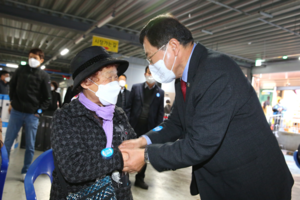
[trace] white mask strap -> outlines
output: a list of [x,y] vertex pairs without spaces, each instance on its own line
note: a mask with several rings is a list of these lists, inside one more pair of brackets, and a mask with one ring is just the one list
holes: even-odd
[[169,42],[168,43],[166,47],[165,54],[164,52],[163,62],[168,48]]
[[[87,79],[89,80],[96,85],[99,86],[98,84],[97,84],[89,78]],[[96,94],[97,93],[91,90],[92,89],[87,88],[87,89]]]
[[89,78],[87,79],[89,80],[96,85],[99,86],[98,84],[97,84]]
[[92,89],[87,88],[88,90],[96,94],[97,93],[91,90]]
[[176,55],[175,58],[175,59],[172,66],[171,71],[172,71],[176,61],[177,57]]

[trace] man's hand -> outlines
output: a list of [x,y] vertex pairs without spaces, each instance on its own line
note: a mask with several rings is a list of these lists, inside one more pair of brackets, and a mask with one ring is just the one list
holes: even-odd
[[123,156],[124,166],[123,171],[126,172],[139,172],[145,164],[144,157],[145,149],[121,149],[122,154]]
[[145,148],[147,144],[147,140],[143,137],[141,137],[137,139],[128,140],[124,141],[119,147],[120,150],[125,149],[132,149],[141,148]]
[[8,110],[9,114],[11,114],[12,107],[10,103]]

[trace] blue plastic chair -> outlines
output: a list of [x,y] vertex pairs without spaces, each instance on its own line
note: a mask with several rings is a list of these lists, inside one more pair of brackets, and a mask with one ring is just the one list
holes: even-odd
[[9,163],[8,155],[5,145],[3,145],[3,147],[1,149],[1,157],[2,161],[1,165],[0,180],[0,200],[2,200],[2,198],[4,187],[6,176],[7,175],[7,171]]
[[42,174],[47,174],[51,180],[51,184],[53,180],[52,173],[54,169],[54,162],[53,158],[52,149],[49,149],[42,154],[33,162],[29,168],[25,178],[24,183],[26,198],[28,200],[36,200],[36,194],[34,188],[34,183],[37,177]]
[[298,168],[300,168],[300,162],[298,158],[298,151],[295,151],[293,155],[294,159],[295,162]]

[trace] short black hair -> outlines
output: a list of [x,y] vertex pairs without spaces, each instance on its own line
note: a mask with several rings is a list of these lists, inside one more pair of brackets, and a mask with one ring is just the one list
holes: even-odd
[[146,74],[147,72],[147,68],[148,70],[149,66],[146,66],[145,71]]
[[52,86],[53,85],[55,89],[54,90],[56,91],[58,87],[58,86],[57,82],[53,81],[51,81]]
[[185,46],[194,42],[191,31],[189,30],[175,18],[173,16],[166,14],[168,15],[160,15],[150,20],[142,30],[140,34],[139,40],[142,45],[144,41],[144,39],[146,36],[152,46],[159,48],[164,45],[168,43],[170,39],[174,38],[178,40],[179,41],[181,45]]
[[37,48],[34,48],[30,50],[29,53],[29,54],[32,53],[37,55],[41,58],[39,59],[44,59],[45,56],[44,53],[41,49]]
[[7,74],[9,74],[9,72],[5,70],[1,71],[0,72],[0,76]]
[[123,76],[126,78],[127,81],[127,76],[124,74],[120,74],[122,75],[118,75],[120,76],[118,77]]

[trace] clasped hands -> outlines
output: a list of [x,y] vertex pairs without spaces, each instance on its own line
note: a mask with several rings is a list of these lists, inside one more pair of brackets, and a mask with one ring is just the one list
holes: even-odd
[[129,173],[135,172],[139,172],[145,164],[144,153],[145,153],[145,149],[144,149],[147,144],[147,142],[145,138],[143,137],[141,137],[137,139],[128,140],[123,142],[119,147],[123,157],[123,161],[124,165],[123,170],[125,172],[131,172]]

